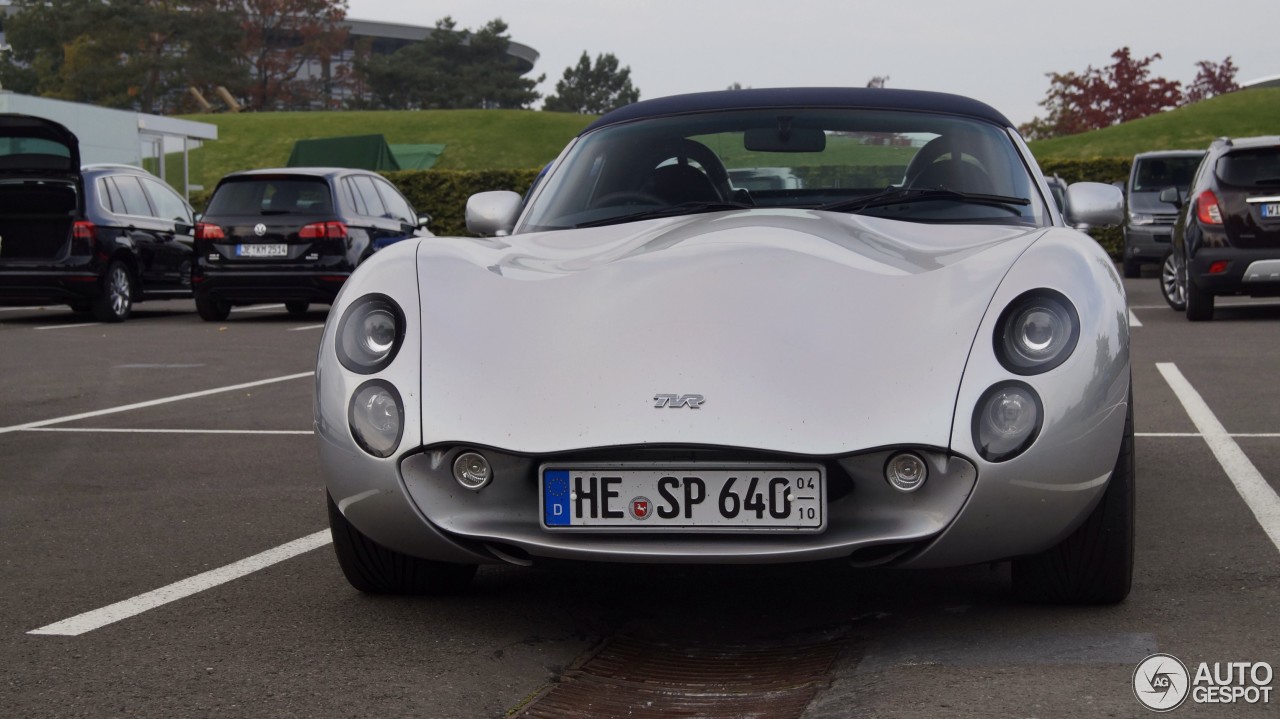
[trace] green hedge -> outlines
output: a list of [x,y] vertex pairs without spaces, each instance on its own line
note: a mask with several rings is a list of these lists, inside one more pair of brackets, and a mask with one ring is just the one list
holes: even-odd
[[465,206],[468,198],[475,193],[496,190],[509,190],[523,194],[533,182],[540,168],[523,170],[490,170],[478,171],[456,170],[427,170],[383,173],[404,195],[415,209],[433,217],[429,228],[434,234],[444,236],[466,236],[465,217]]
[[[1038,159],[1038,163],[1045,175],[1058,175],[1069,184],[1084,181],[1108,183],[1128,181],[1132,162],[1132,158],[1100,157],[1091,158],[1050,158]],[[1121,228],[1117,227],[1092,229],[1088,233],[1115,259],[1120,259],[1123,252],[1123,237]]]

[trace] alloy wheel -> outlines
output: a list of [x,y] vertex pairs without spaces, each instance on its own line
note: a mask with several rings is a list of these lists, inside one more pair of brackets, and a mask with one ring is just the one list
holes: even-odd
[[127,270],[122,265],[116,265],[112,270],[108,279],[108,293],[112,309],[117,316],[124,316],[131,306],[131,291],[130,282]]
[[1186,279],[1185,272],[1176,260],[1174,254],[1170,253],[1165,259],[1162,265],[1161,276],[1162,288],[1167,302],[1176,308],[1185,307],[1186,299]]

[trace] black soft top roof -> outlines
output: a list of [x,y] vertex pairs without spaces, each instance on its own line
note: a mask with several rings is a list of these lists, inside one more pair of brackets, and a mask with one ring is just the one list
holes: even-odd
[[917,111],[969,116],[1007,127],[1013,126],[1002,114],[986,104],[963,96],[935,92],[874,88],[777,88],[733,90],[677,95],[633,103],[606,114],[584,129],[582,135],[601,127],[647,118],[699,112],[797,107],[832,108],[848,108]]

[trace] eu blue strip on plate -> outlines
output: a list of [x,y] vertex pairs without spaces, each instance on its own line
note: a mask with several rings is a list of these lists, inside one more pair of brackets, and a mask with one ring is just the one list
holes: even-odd
[[545,526],[566,526],[570,524],[570,485],[569,472],[565,470],[553,470],[544,472],[544,492]]

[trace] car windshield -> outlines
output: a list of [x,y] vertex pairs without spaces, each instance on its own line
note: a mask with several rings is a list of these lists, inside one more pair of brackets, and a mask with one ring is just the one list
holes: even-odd
[[877,110],[784,108],[689,114],[605,126],[580,138],[535,194],[517,231],[524,232],[606,225],[658,217],[747,208],[798,208],[847,212],[924,223],[982,223],[1043,225],[1049,223],[1046,207],[1009,135],[995,124],[951,115]]
[[1221,157],[1216,166],[1217,175],[1222,182],[1229,185],[1250,187],[1263,186],[1280,186],[1280,148],[1274,147],[1246,150],[1237,150]]
[[228,180],[219,186],[210,201],[206,216],[309,214],[332,212],[332,199],[329,186],[324,179],[295,177],[273,178],[250,177]]
[[1199,154],[1194,156],[1155,158],[1147,158],[1139,160],[1135,173],[1132,192],[1158,192],[1170,187],[1175,187],[1185,192],[1190,186],[1202,158]]

